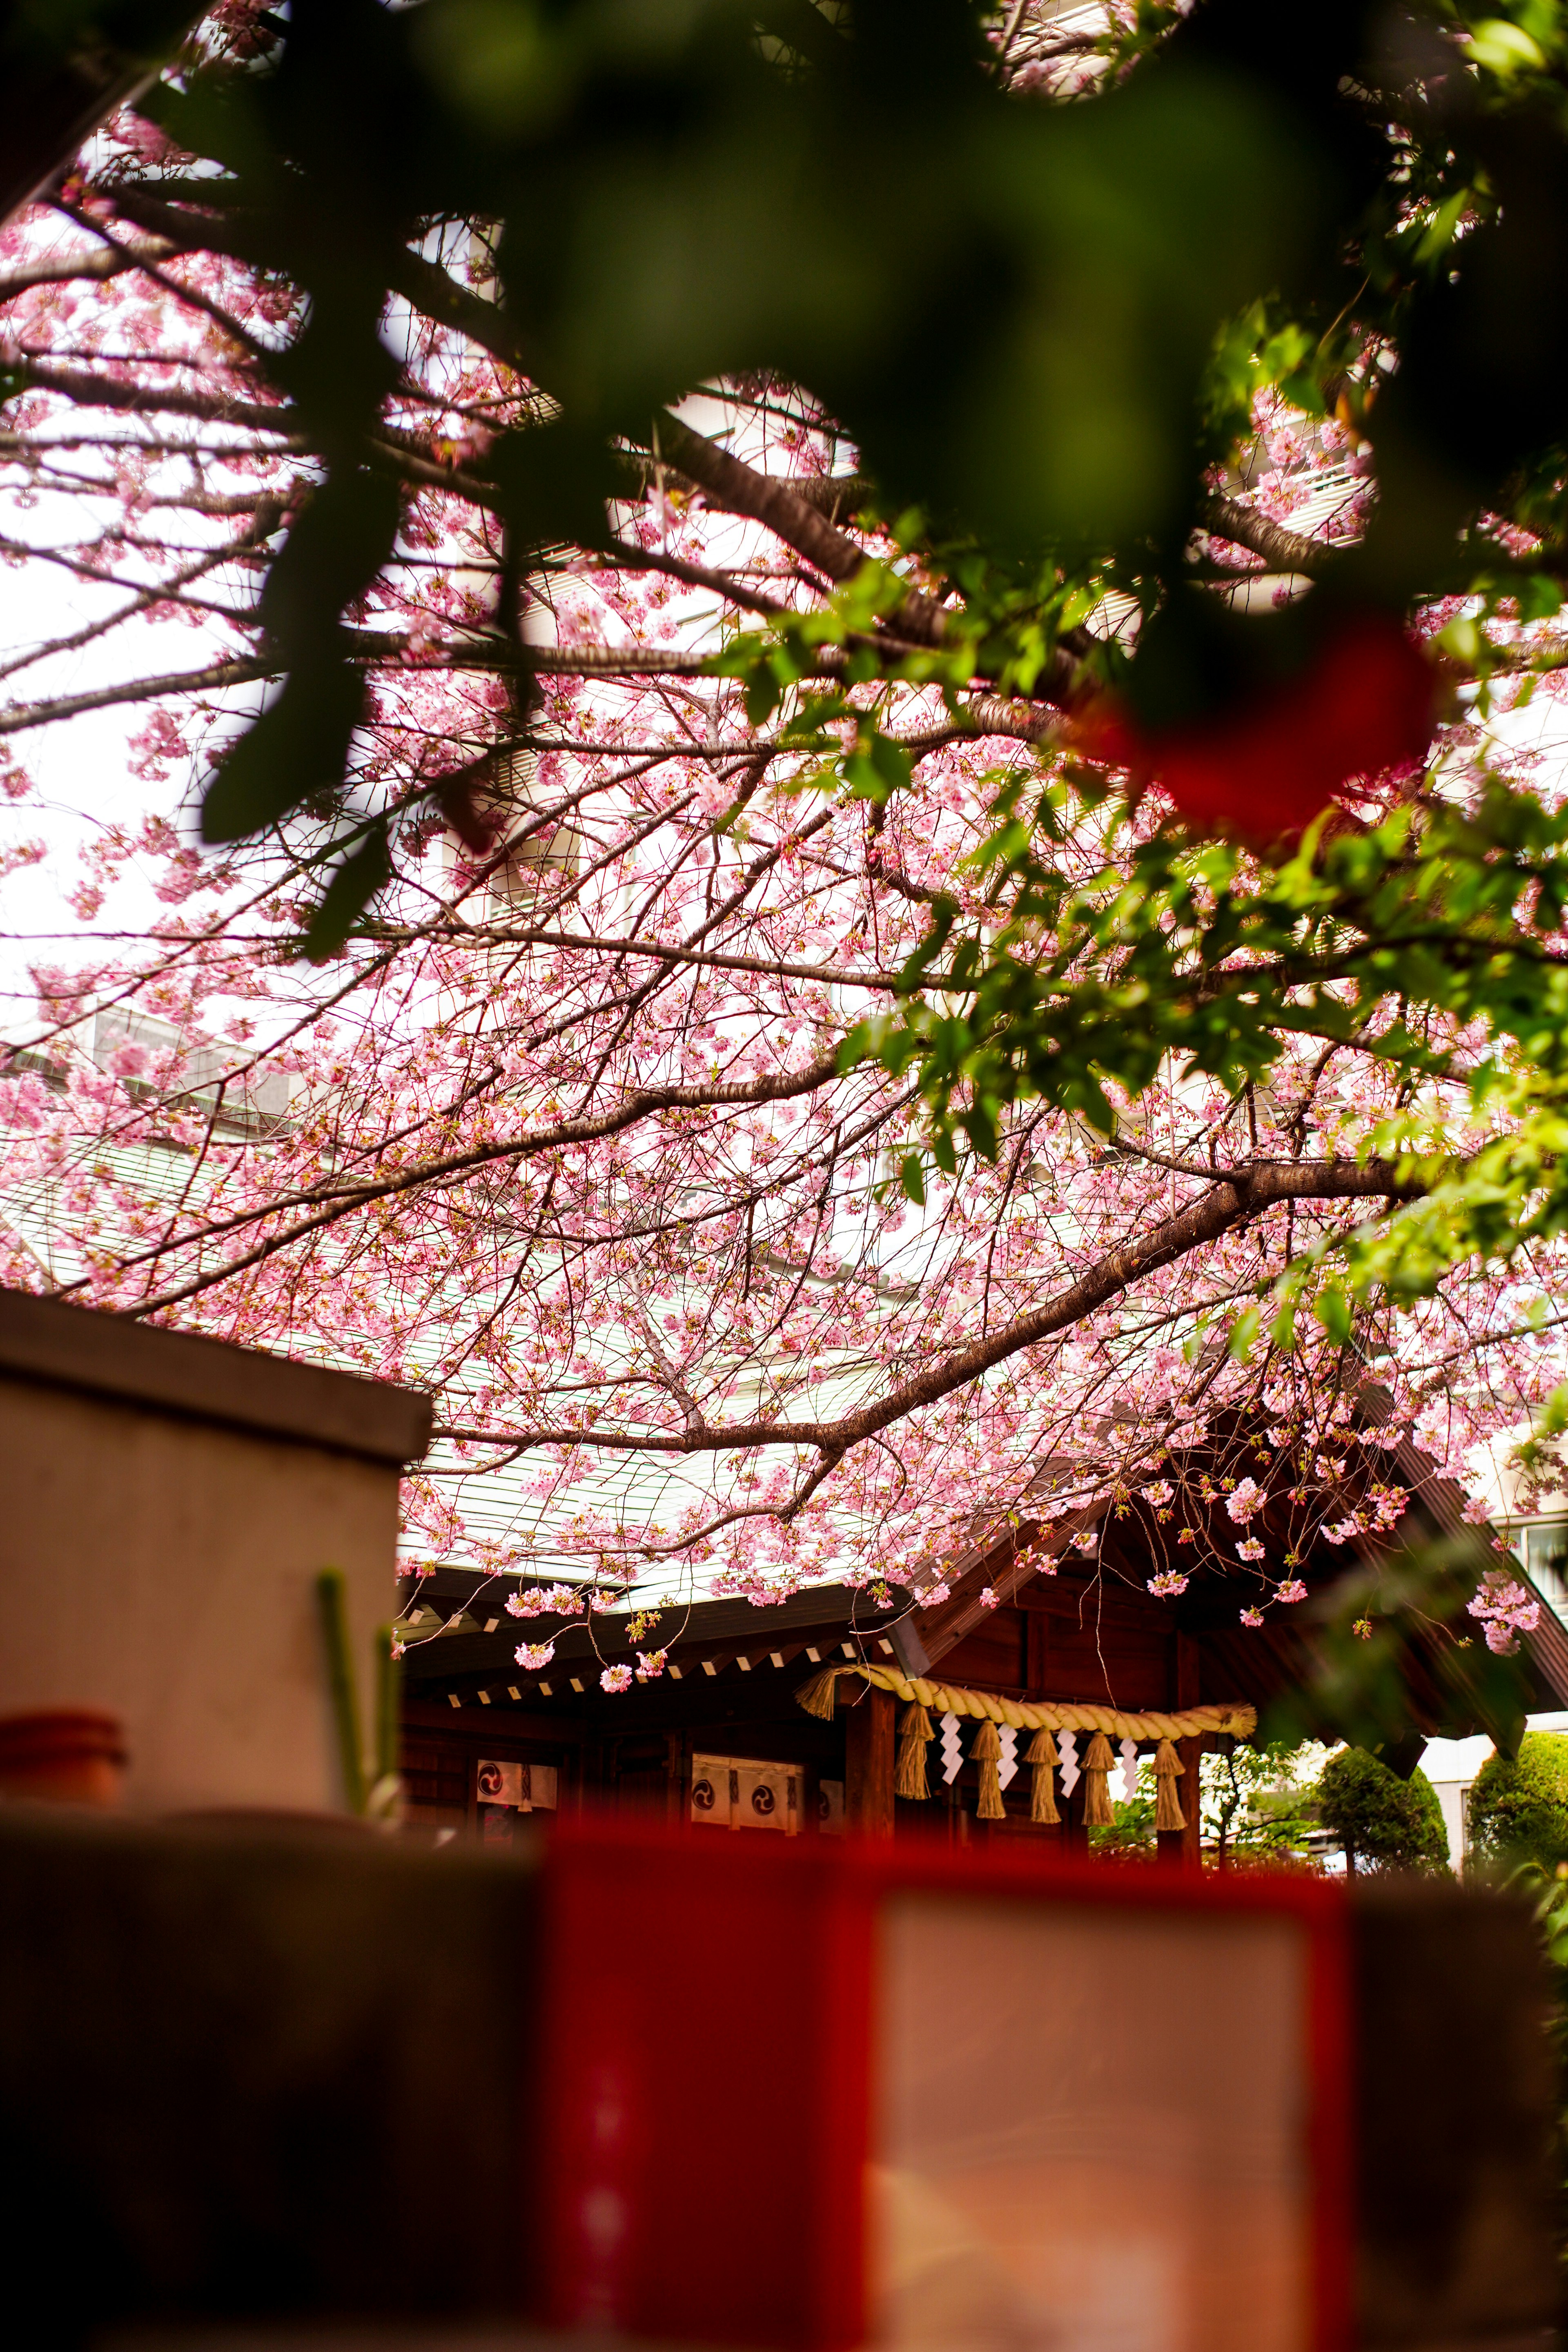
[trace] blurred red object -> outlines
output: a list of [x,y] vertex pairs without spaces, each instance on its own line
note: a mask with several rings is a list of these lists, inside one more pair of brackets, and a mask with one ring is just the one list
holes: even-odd
[[1342,625],[1303,671],[1283,686],[1248,698],[1230,712],[1164,730],[1142,730],[1121,701],[1102,697],[1079,722],[1078,740],[1090,757],[1130,770],[1137,786],[1159,785],[1194,827],[1265,847],[1302,831],[1352,781],[1425,761],[1434,728],[1434,677],[1416,643],[1387,615],[1371,614]]
[[558,1825],[546,1851],[539,2011],[548,2021],[541,2095],[541,2318],[554,2328],[784,2352],[952,2352],[953,2346],[1070,2344],[1082,2352],[1349,2352],[1352,2262],[1349,1952],[1344,1890],[1295,1876],[1225,1877],[1004,1855],[893,1854],[879,1847],[753,1853],[581,1822]]
[[79,1708],[48,1710],[0,1718],[0,1796],[106,1807],[119,1805],[127,1758],[122,1727],[117,1717],[96,1710]]
[[503,1854],[238,1822],[221,1834],[14,1804],[0,1822],[0,2200],[26,2260],[12,2284],[18,2344],[142,2352],[353,2352],[646,2346],[771,2352],[1552,2352],[1561,2305],[1552,1988],[1529,1909],[1438,1877],[1324,1881],[829,1840],[748,1839],[570,1819]]

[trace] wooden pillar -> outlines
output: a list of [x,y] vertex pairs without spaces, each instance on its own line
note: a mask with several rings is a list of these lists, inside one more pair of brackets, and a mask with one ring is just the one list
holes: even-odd
[[[1156,1841],[1160,1859],[1184,1868],[1201,1869],[1200,1762],[1204,1743],[1200,1736],[1179,1740],[1176,1749],[1184,1769],[1175,1785],[1185,1820],[1184,1830],[1157,1832]],[[1174,1640],[1172,1706],[1180,1708],[1199,1705],[1201,1689],[1199,1644],[1194,1636],[1178,1632]]]
[[894,1828],[895,1731],[893,1697],[889,1694],[867,1685],[863,1697],[846,1710],[845,1812],[847,1829],[853,1833],[878,1839],[891,1839]]
[[1201,1793],[1200,1761],[1205,1743],[1200,1736],[1179,1740],[1175,1746],[1184,1770],[1174,1784],[1186,1825],[1180,1831],[1157,1832],[1156,1843],[1160,1858],[1180,1867],[1201,1868]]
[[[1026,1613],[1026,1695],[1031,1701],[1047,1696],[1050,1685],[1049,1660],[1050,1616],[1040,1607],[1033,1607]],[[1083,1857],[1088,1853],[1088,1832],[1081,1819],[1085,1790],[1081,1777],[1070,1800],[1062,1793],[1059,1767],[1054,1783],[1060,1824],[1056,1831],[1044,1830],[1040,1834],[1054,1839],[1064,1855]],[[1020,1750],[1028,1746],[1030,1735],[1023,1734],[1020,1739]],[[1021,1765],[1021,1775],[1027,1776],[1031,1768]],[[1080,1748],[1087,1746],[1087,1734],[1079,1739]]]
[[1089,1854],[1089,1830],[1083,1817],[1088,1792],[1088,1779],[1081,1767],[1081,1751],[1087,1748],[1089,1735],[1080,1734],[1079,1742],[1080,1753],[1079,1772],[1069,1797],[1062,1799],[1058,1776],[1058,1808],[1062,1820],[1060,1836],[1063,1854],[1075,1859],[1088,1859]]
[[596,1739],[584,1738],[577,1750],[577,1782],[575,1793],[575,1810],[579,1815],[594,1811],[602,1798],[605,1780],[603,1743]]
[[667,1764],[666,1821],[672,1827],[683,1826],[689,1818],[689,1770],[685,1733],[679,1731],[666,1734]]
[[1185,1827],[1180,1834],[1182,1842],[1180,1860],[1184,1867],[1198,1871],[1202,1865],[1201,1828],[1201,1761],[1205,1744],[1203,1737],[1193,1737],[1179,1742],[1178,1751],[1184,1769],[1181,1785],[1184,1791],[1183,1810],[1185,1816]]

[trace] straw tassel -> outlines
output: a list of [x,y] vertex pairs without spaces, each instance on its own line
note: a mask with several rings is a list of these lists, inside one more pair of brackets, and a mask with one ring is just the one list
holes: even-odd
[[1087,1827],[1109,1827],[1114,1825],[1114,1816],[1108,1790],[1108,1777],[1113,1762],[1112,1751],[1104,1732],[1096,1732],[1084,1759],[1082,1769],[1086,1782],[1083,1821]]
[[934,1735],[927,1709],[916,1702],[908,1706],[903,1721],[895,1779],[895,1796],[918,1801],[929,1801],[926,1762],[926,1747]]
[[1057,1825],[1060,1819],[1056,1801],[1054,1785],[1054,1769],[1058,1757],[1055,1735],[1044,1730],[1037,1732],[1024,1759],[1033,1767],[1033,1780],[1030,1818],[1034,1824]]
[[840,1668],[828,1668],[812,1678],[798,1689],[795,1695],[798,1704],[809,1714],[821,1719],[831,1720],[835,1712],[837,1686]]
[[[1016,1730],[1050,1729],[1070,1741],[1079,1733],[1105,1732],[1109,1737],[1142,1742],[1226,1735],[1249,1738],[1257,1728],[1257,1709],[1237,1701],[1165,1712],[1128,1713],[1112,1708],[1069,1702],[1034,1704],[1008,1702],[1000,1704],[1000,1719]],[[870,1686],[893,1695],[902,1705],[915,1700],[934,1717],[979,1718],[998,1703],[961,1687],[858,1662],[825,1667],[797,1688],[796,1699],[807,1711],[826,1721],[834,1712],[834,1687],[840,1675],[857,1674]],[[1064,1756],[1061,1794],[1068,1794],[1068,1780],[1077,1775],[1076,1757],[1070,1771]]]
[[998,1767],[1001,1752],[1000,1736],[996,1724],[988,1718],[983,1722],[969,1752],[980,1767],[980,1790],[976,1818],[991,1821],[1005,1819],[1005,1809],[1000,1787]]
[[1184,1769],[1171,1740],[1165,1738],[1159,1744],[1154,1763],[1157,1794],[1155,1826],[1157,1831],[1181,1831],[1186,1827],[1185,1818],[1174,1785],[1175,1777],[1184,1773]]

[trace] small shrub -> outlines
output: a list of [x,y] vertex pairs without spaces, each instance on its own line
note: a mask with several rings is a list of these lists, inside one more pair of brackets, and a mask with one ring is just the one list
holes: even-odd
[[1205,1868],[1221,1868],[1231,1874],[1277,1876],[1282,1873],[1321,1879],[1326,1874],[1323,1862],[1314,1855],[1299,1853],[1287,1846],[1233,1848],[1225,1857],[1204,1855]]
[[1407,1782],[1366,1750],[1348,1747],[1331,1756],[1318,1782],[1319,1818],[1345,1851],[1348,1868],[1436,1870],[1448,1863],[1448,1843],[1440,1802],[1431,1782],[1417,1769]]
[[[1131,1859],[1152,1859],[1156,1852],[1155,1800],[1152,1791],[1146,1793],[1142,1786],[1132,1801],[1112,1800],[1114,1825],[1089,1829],[1088,1835],[1089,1851],[1104,1858]],[[1152,1778],[1141,1772],[1140,1779]]]
[[1568,1857],[1568,1736],[1547,1733],[1526,1733],[1514,1761],[1495,1753],[1484,1764],[1469,1794],[1470,1847],[1479,1859],[1508,1864],[1531,1861],[1549,1873]]

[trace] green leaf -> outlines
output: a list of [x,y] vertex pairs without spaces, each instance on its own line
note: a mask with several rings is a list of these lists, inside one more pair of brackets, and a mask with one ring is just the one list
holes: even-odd
[[1563,599],[1561,583],[1546,573],[1532,573],[1516,586],[1514,592],[1521,621],[1528,623],[1553,617],[1562,608]]
[[1335,1282],[1323,1286],[1313,1302],[1312,1312],[1330,1339],[1336,1346],[1344,1346],[1351,1338],[1352,1324],[1351,1301],[1342,1286]]
[[363,843],[333,871],[321,899],[307,924],[303,943],[307,956],[314,962],[324,962],[341,951],[354,923],[378,890],[391,878],[392,867],[385,824],[380,822],[371,830]]
[[348,660],[341,623],[342,611],[371,585],[394,549],[401,511],[396,482],[360,467],[335,470],[309,499],[270,567],[259,601],[259,614],[289,674],[280,693],[236,745],[224,754],[203,795],[202,838],[214,845],[237,841],[279,821],[315,793],[337,793],[343,783],[353,735],[364,712],[366,687]]
[[1246,1309],[1233,1323],[1227,1339],[1227,1349],[1231,1357],[1244,1363],[1250,1360],[1257,1339],[1261,1321],[1261,1307],[1256,1304]]
[[893,793],[909,787],[913,764],[910,753],[863,721],[856,747],[844,761],[844,772],[852,797],[883,805]]
[[1286,1297],[1279,1307],[1270,1328],[1270,1336],[1273,1345],[1282,1350],[1288,1350],[1293,1348],[1298,1303],[1294,1295]]
[[1522,72],[1543,70],[1547,61],[1541,48],[1521,26],[1499,18],[1485,20],[1462,42],[1477,63],[1503,78],[1510,78]]
[[779,683],[770,668],[763,664],[760,664],[747,675],[744,697],[748,722],[754,728],[763,726],[780,703],[782,690]]
[[343,608],[370,586],[394,550],[400,517],[400,491],[394,478],[363,469],[334,471],[306,500],[268,571],[258,608],[268,634],[290,653],[308,656],[316,640],[338,625]]
[[210,845],[225,845],[251,835],[279,821],[314,793],[338,791],[343,781],[352,738],[365,710],[365,687],[360,673],[330,656],[297,668],[289,676],[278,698],[222,758],[204,793],[201,814],[202,838]]
[[1435,259],[1451,245],[1459,222],[1468,206],[1473,203],[1473,194],[1468,188],[1461,188],[1449,196],[1438,209],[1417,245],[1415,258],[1417,264],[1424,264]]
[[926,1195],[921,1156],[912,1152],[903,1156],[900,1170],[900,1181],[902,1191],[911,1202],[920,1207],[925,1206]]

